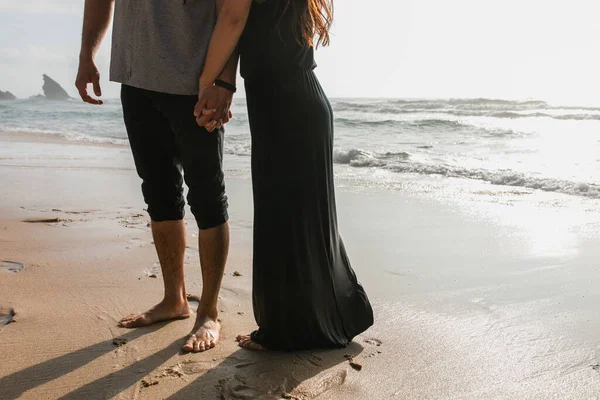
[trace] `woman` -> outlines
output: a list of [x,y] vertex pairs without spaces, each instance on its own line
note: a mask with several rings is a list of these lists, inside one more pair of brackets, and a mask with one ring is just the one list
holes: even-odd
[[239,49],[242,75],[245,81],[248,111],[252,140],[252,172],[254,208],[253,303],[258,330],[249,335],[238,335],[240,346],[251,349],[296,350],[315,348],[342,347],[373,324],[373,314],[369,301],[351,267],[337,227],[332,157],[333,135],[332,109],[314,73],[313,43],[328,45],[332,13],[331,0],[269,0],[258,3],[250,0],[225,0],[220,11],[217,24],[212,36],[205,67],[200,80],[201,93],[199,104],[202,104],[202,91],[212,86],[235,50]]

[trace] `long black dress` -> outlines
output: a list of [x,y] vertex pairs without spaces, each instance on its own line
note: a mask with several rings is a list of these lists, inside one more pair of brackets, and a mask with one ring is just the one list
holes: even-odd
[[366,294],[351,267],[337,227],[332,156],[333,136],[333,118],[330,104],[313,72],[315,65],[312,47],[298,44],[291,28],[291,9],[282,16],[279,10],[281,0],[271,0],[261,4],[254,3],[243,35],[240,41],[241,71],[245,81],[249,119],[252,137],[252,175],[254,203],[253,292],[254,313],[259,329],[251,334],[254,341],[272,350],[296,350],[312,348],[342,347],[373,324],[373,312]]

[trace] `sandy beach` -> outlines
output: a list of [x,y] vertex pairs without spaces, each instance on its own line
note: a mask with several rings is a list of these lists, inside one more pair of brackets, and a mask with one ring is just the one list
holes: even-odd
[[[166,399],[537,399],[600,399],[600,206],[598,200],[476,182],[447,185],[449,178],[431,178],[427,184],[412,181],[361,189],[341,179],[337,181],[340,229],[355,269],[374,305],[377,323],[346,349],[295,353],[257,353],[238,348],[234,336],[254,329],[251,301],[252,198],[250,180],[226,164],[232,235],[231,250],[220,298],[222,337],[219,347],[201,354],[180,354],[180,349],[193,325],[193,318],[131,330],[116,327],[122,316],[145,309],[159,301],[162,293],[161,277],[131,155],[127,147],[69,142],[45,136],[21,133],[0,133],[0,332],[0,399]],[[188,293],[199,294],[202,286],[197,249],[197,229],[188,209],[186,275]]]

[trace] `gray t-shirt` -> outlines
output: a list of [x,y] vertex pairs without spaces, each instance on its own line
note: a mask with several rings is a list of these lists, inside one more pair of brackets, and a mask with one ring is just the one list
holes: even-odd
[[216,22],[216,7],[215,0],[116,0],[113,26],[112,49],[110,71],[110,80],[139,88],[171,94],[194,95],[198,93],[198,81],[203,68],[210,38]]

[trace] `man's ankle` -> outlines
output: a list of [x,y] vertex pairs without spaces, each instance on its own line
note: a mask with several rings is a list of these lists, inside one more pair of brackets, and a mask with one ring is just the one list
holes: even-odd
[[184,294],[180,293],[181,294],[173,294],[165,295],[163,299],[163,303],[168,305],[177,306],[187,305],[188,304],[186,296]]
[[197,316],[202,317],[208,318],[213,320],[217,320],[219,314],[218,311],[217,307],[205,306],[200,305],[197,311]]

